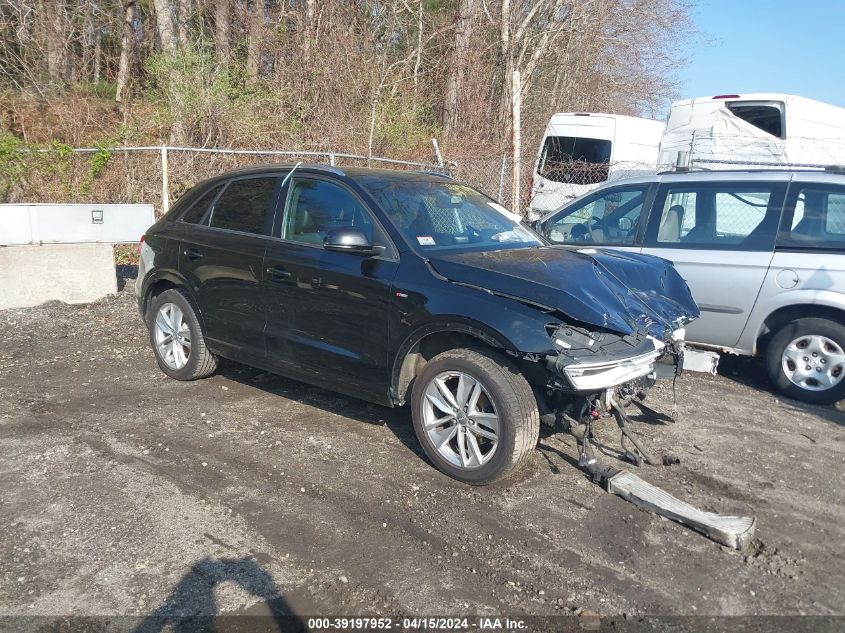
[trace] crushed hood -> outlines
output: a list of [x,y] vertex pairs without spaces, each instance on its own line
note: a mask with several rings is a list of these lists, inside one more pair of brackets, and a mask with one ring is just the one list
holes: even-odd
[[430,263],[437,273],[453,282],[466,284],[554,309],[574,320],[625,335],[644,329],[653,336],[664,341],[672,331],[700,315],[687,285],[670,262],[657,257],[618,251],[600,250],[581,252],[561,247],[539,247],[439,255],[431,258]]

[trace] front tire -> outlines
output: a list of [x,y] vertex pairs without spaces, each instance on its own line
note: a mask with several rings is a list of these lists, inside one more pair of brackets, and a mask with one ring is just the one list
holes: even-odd
[[150,305],[147,320],[151,343],[160,369],[171,378],[186,381],[210,376],[217,368],[217,357],[207,348],[201,326],[193,307],[181,291],[174,289],[169,289],[156,296]]
[[536,399],[527,381],[511,362],[491,350],[477,349],[455,349],[441,353],[428,362],[414,381],[411,400],[412,418],[416,435],[426,454],[437,468],[454,479],[473,485],[485,485],[515,474],[525,463],[538,441],[540,420]]
[[769,343],[767,353],[767,367],[770,378],[777,388],[786,395],[797,400],[818,404],[829,404],[845,398],[845,325],[824,318],[801,318],[790,322],[778,331]]

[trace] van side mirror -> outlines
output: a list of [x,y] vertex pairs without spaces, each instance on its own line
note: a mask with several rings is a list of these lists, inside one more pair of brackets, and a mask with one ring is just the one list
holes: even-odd
[[360,231],[354,228],[348,227],[329,230],[324,239],[323,244],[324,249],[331,251],[348,253],[362,255],[373,255],[380,254],[383,248],[372,245],[369,239]]

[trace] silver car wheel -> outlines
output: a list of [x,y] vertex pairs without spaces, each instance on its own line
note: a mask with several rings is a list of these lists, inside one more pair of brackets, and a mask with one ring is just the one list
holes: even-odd
[[785,347],[782,358],[782,366],[784,373],[791,382],[800,388],[812,391],[826,391],[838,385],[845,376],[845,352],[840,345],[831,339],[820,335],[807,335],[795,339]]
[[156,315],[154,325],[155,331],[156,351],[160,359],[171,369],[178,370],[182,368],[187,364],[191,349],[190,330],[180,307],[173,303],[166,303],[161,306]]
[[500,429],[499,417],[487,390],[481,382],[466,373],[458,371],[447,371],[437,375],[426,386],[422,403],[422,417],[428,439],[441,457],[453,466],[467,470],[479,469],[492,458],[497,448]]

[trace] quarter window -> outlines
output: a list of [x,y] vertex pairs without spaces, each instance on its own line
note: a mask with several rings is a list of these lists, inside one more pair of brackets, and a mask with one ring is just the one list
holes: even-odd
[[616,246],[632,245],[635,240],[638,223],[647,189],[642,187],[630,189],[615,189],[579,205],[573,205],[551,223],[547,231],[550,241],[557,243],[591,243]]
[[258,177],[232,181],[224,191],[214,206],[210,223],[213,227],[254,234],[265,234],[266,220],[273,200],[278,178],[274,177]]
[[183,222],[194,224],[203,224],[214,200],[222,188],[222,185],[213,188],[199,198],[181,218]]
[[656,201],[655,208],[661,210],[654,241],[657,245],[678,248],[701,248],[737,250],[767,250],[772,248],[780,214],[783,187],[769,184],[756,185],[730,184],[723,185],[687,185],[666,187]]

